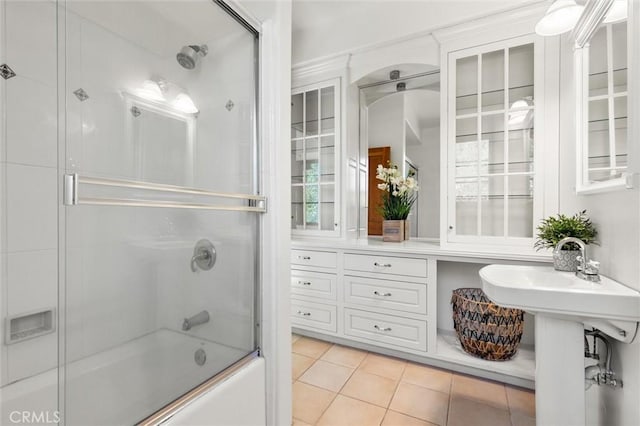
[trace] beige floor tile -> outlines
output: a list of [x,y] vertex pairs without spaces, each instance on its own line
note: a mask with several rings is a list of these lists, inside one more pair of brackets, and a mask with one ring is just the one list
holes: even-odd
[[452,395],[469,399],[482,403],[488,404],[504,410],[508,410],[508,402],[507,404],[505,385],[490,381],[457,374],[453,374],[451,391]]
[[512,412],[511,415],[511,422],[512,426],[536,426],[536,422],[535,417],[533,417],[527,416],[519,412]]
[[447,371],[413,363],[408,363],[401,380],[405,382],[425,387],[442,392],[446,393],[450,392],[452,377],[452,373]]
[[301,336],[296,334],[292,334],[291,341],[292,339],[292,344],[296,342]]
[[292,426],[312,426],[310,424],[294,418],[292,422]]
[[400,383],[389,407],[389,409],[439,425],[444,426],[446,422],[449,397],[447,394],[419,386],[408,383],[400,382]]
[[385,414],[385,409],[368,403],[347,397],[342,395],[338,395],[316,424],[319,426],[379,426]]
[[339,391],[347,381],[353,372],[354,369],[327,362],[318,359],[299,379],[299,381],[335,392]]
[[293,417],[301,421],[311,424],[315,424],[323,413],[333,400],[336,394],[332,392],[299,382],[295,382],[292,389],[293,397]]
[[535,394],[533,391],[507,386],[505,386],[509,408],[511,412],[519,412],[530,417],[535,417]]
[[397,380],[401,377],[405,367],[406,361],[380,355],[369,353],[361,364],[359,368],[366,372]]
[[397,382],[395,380],[369,373],[357,369],[339,393],[341,394],[380,406],[387,408],[396,389]]
[[367,352],[343,346],[333,345],[321,358],[322,360],[354,368],[358,367],[367,354]]
[[292,353],[292,375],[293,379],[297,379],[315,362],[314,358],[309,357],[295,353]]
[[296,353],[317,359],[321,357],[332,345],[330,343],[306,337],[301,337],[292,345],[292,351]]
[[511,426],[509,412],[496,407],[460,397],[452,396],[447,426]]
[[429,423],[425,421],[389,410],[388,410],[383,421],[381,425],[384,426],[436,426],[432,423]]

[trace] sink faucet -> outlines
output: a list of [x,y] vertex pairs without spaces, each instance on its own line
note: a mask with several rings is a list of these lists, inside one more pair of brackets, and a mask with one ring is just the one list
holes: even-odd
[[576,276],[587,281],[598,282],[600,281],[599,271],[600,263],[594,260],[588,260],[586,252],[587,251],[586,244],[581,239],[573,237],[565,237],[557,243],[553,251],[554,258],[558,254],[564,245],[568,243],[573,243],[579,246],[580,254],[576,259],[580,264],[577,269]]

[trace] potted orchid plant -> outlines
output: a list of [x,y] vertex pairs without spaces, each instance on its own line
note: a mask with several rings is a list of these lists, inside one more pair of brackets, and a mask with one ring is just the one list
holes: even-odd
[[391,164],[386,169],[383,165],[379,164],[376,171],[376,178],[383,182],[376,186],[385,192],[382,199],[382,205],[379,206],[379,210],[383,218],[383,241],[403,241],[409,238],[408,225],[407,217],[410,215],[411,209],[417,198],[417,192],[419,188],[415,179],[411,174],[405,178],[401,174],[397,166]]

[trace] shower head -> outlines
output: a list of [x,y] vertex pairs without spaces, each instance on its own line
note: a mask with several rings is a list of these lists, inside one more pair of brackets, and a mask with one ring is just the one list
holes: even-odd
[[203,45],[199,46],[195,45],[191,45],[187,46],[184,46],[176,56],[178,63],[183,67],[190,70],[194,69],[199,59],[207,55],[208,51],[207,45]]

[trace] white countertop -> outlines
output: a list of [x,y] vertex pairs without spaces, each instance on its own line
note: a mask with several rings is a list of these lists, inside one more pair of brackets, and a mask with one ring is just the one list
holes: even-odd
[[442,260],[479,262],[495,260],[500,261],[506,261],[548,263],[552,262],[551,252],[535,252],[532,248],[530,253],[520,252],[470,251],[446,249],[431,241],[415,239],[398,243],[394,242],[383,242],[381,237],[370,237],[366,239],[354,239],[350,240],[322,238],[292,238],[291,244],[293,249],[313,249],[378,252],[434,256]]

